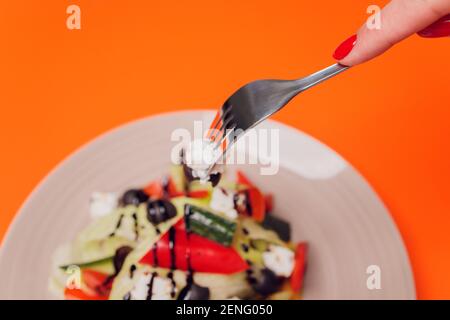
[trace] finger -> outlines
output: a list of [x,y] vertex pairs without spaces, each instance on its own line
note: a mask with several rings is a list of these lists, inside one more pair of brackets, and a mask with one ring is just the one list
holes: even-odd
[[450,0],[393,0],[381,10],[381,29],[369,29],[365,23],[353,38],[349,38],[336,49],[334,56],[341,64],[352,66],[369,60],[381,54],[398,42],[428,26],[443,16],[450,12]]

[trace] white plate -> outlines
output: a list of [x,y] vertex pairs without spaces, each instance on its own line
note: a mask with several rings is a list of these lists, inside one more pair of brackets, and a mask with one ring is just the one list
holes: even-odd
[[[272,192],[275,196],[275,214],[292,221],[294,240],[307,240],[310,244],[309,262],[305,282],[304,299],[415,299],[415,291],[413,278],[406,251],[398,231],[384,205],[362,177],[343,159],[324,145],[299,131],[273,121],[267,121],[258,128],[275,128],[280,130],[280,161],[282,168],[278,174],[273,176],[259,176],[257,165],[245,168],[249,175],[263,190]],[[194,120],[212,119],[213,112],[192,111],[166,114],[134,122],[107,133],[82,148],[57,167],[33,192],[20,210],[7,235],[0,256],[0,299],[42,299],[51,298],[48,289],[48,280],[52,255],[58,245],[70,240],[89,222],[88,203],[92,191],[122,191],[130,187],[144,185],[149,181],[164,174],[170,163],[169,154],[174,143],[170,141],[171,132],[176,128],[182,127],[192,130]],[[367,268],[373,264],[380,268],[381,288],[370,290],[367,285]]]

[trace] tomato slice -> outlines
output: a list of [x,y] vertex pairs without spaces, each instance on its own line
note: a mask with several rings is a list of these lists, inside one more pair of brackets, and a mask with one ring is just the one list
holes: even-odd
[[297,245],[295,255],[295,262],[294,269],[291,276],[290,280],[291,284],[291,287],[294,292],[299,292],[303,286],[303,282],[306,266],[308,246],[306,242],[302,242]]
[[151,183],[145,188],[144,187],[144,192],[150,197],[154,199],[158,199],[163,197],[164,193],[164,191],[160,182],[159,181],[155,181]]

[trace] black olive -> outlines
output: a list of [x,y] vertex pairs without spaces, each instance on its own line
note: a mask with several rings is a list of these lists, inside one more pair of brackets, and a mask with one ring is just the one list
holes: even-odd
[[209,176],[209,180],[211,183],[214,188],[220,181],[221,177],[221,173],[219,172],[215,173],[214,173]]
[[281,279],[272,271],[266,268],[260,270],[254,270],[248,277],[250,283],[255,291],[261,295],[266,296],[277,291],[282,283]]
[[195,180],[195,178],[193,176],[192,170],[187,164],[183,163],[183,168],[184,174],[188,182],[191,182]]
[[182,289],[178,297],[178,300],[209,300],[210,295],[210,291],[209,288],[200,286],[195,284],[188,284],[187,286]]
[[177,212],[176,208],[171,202],[167,200],[160,199],[158,200],[150,201],[147,206],[147,218],[152,224],[156,225],[160,223],[168,220],[176,216]]
[[115,268],[115,273],[118,274],[122,268],[124,261],[128,255],[133,249],[131,247],[127,246],[122,246],[116,250],[113,260],[114,270]]
[[124,193],[121,199],[121,204],[125,206],[128,205],[133,205],[137,206],[141,203],[146,202],[149,198],[149,197],[143,190],[137,189],[130,189]]

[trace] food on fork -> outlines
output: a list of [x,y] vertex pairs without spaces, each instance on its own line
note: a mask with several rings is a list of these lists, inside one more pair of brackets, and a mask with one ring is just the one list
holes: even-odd
[[193,141],[183,149],[181,156],[181,160],[186,178],[190,181],[198,180],[202,182],[211,182],[214,188],[219,183],[221,176],[222,167],[216,163],[221,159],[222,153],[220,149],[216,147],[215,143],[211,140],[207,139],[198,139]]

